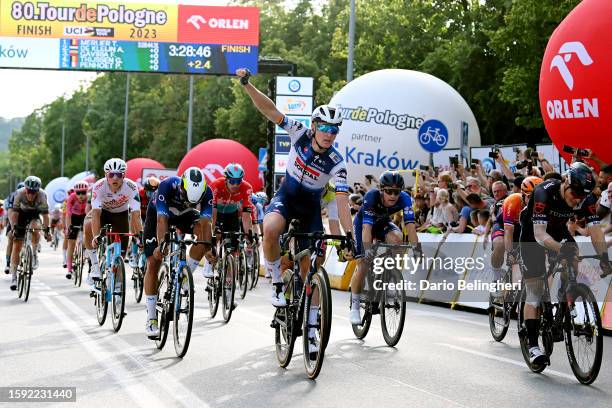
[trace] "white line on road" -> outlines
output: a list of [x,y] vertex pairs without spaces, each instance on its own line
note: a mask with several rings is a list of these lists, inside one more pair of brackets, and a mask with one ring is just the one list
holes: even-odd
[[[459,351],[486,358],[491,359],[497,361],[503,362],[517,366],[527,369],[525,362],[518,361],[482,352],[458,346],[445,343],[436,343],[437,345],[453,349]],[[574,376],[551,369],[546,369],[545,373],[557,376],[563,378],[571,380],[575,380]]]
[[41,296],[39,299],[45,306],[59,321],[66,329],[70,331],[97,361],[106,368],[107,372],[115,379],[116,383],[126,391],[134,402],[140,407],[147,408],[158,405],[159,402],[146,387],[134,380],[131,373],[120,364],[114,364],[113,362],[117,355],[108,351],[103,348],[81,329],[77,323],[69,317],[48,297]]
[[[124,356],[128,358],[139,367],[140,371],[147,377],[147,383],[151,383],[155,382],[159,387],[165,389],[166,393],[185,407],[209,407],[209,405],[190,390],[174,377],[166,372],[164,368],[157,363],[148,356],[142,354],[142,349],[134,347],[115,334],[114,336],[109,336],[104,339],[96,339],[92,337],[92,340],[107,342],[113,346],[116,350],[115,358]],[[58,296],[54,298],[57,299],[78,316],[82,326],[89,326],[92,317],[81,310],[77,304],[71,301],[66,296]],[[150,341],[152,348],[154,343]]]

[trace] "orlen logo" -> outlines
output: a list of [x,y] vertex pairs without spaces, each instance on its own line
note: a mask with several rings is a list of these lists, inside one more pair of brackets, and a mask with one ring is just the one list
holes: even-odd
[[193,15],[187,19],[187,23],[193,25],[199,31],[203,26],[207,25],[211,28],[226,29],[249,30],[249,20],[245,19],[213,18],[209,18],[207,21],[202,15]]
[[[597,98],[574,98],[570,100],[566,99],[560,100],[555,99],[546,101],[546,107],[547,113],[550,119],[577,119],[582,118],[599,117],[599,102]],[[551,73],[556,68],[570,92],[574,90],[575,81],[568,65],[574,55],[576,56],[582,67],[592,65],[594,62],[583,44],[577,41],[571,41],[563,44],[559,49],[558,53],[552,58],[549,69]],[[576,64],[571,64],[575,70]]]
[[304,110],[306,107],[306,102],[302,100],[295,100],[289,99],[286,105],[286,109],[288,112],[295,111],[299,112]]
[[570,62],[572,55],[576,55],[582,65],[586,66],[591,65],[593,61],[582,43],[577,41],[575,42],[566,42],[561,46],[557,55],[552,60],[550,66],[550,72],[553,68],[557,68],[565,83],[570,90],[573,90],[574,80],[572,75],[566,63]]

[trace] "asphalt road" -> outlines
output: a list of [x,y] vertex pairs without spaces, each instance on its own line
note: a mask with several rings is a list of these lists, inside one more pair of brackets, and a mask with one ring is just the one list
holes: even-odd
[[[97,324],[93,302],[86,287],[76,288],[64,276],[60,254],[44,244],[39,267],[33,278],[30,300],[25,303],[9,290],[10,276],[2,274],[0,281],[0,386],[76,386],[78,407],[116,406],[259,407],[294,406],[347,407],[393,406],[402,407],[529,407],[564,406],[609,407],[612,400],[612,337],[605,338],[602,369],[596,383],[590,386],[580,385],[571,373],[563,343],[557,343],[550,367],[541,375],[530,372],[522,359],[514,322],[504,343],[492,341],[486,316],[437,306],[409,303],[405,331],[396,348],[387,347],[382,337],[379,320],[375,319],[365,342],[355,339],[348,320],[348,293],[333,291],[334,312],[332,333],[321,374],[315,382],[306,378],[299,346],[288,369],[278,368],[273,345],[273,331],[269,326],[274,308],[268,302],[269,284],[263,281],[240,302],[229,324],[209,317],[201,275],[196,276],[196,311],[191,345],[185,359],[176,358],[171,337],[161,352],[144,335],[145,313],[144,304],[135,304],[132,290],[128,292],[125,321],[119,333],[114,333],[109,318],[102,328]],[[4,239],[0,249],[4,253]]]

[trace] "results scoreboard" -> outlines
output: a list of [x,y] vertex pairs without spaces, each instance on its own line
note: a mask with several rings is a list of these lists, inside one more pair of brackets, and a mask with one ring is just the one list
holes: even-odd
[[119,71],[200,74],[234,74],[236,69],[246,67],[256,74],[257,70],[259,35],[259,10],[254,7],[230,7],[198,6],[175,4],[148,4],[93,2],[83,0],[35,1],[0,0],[0,68],[30,68],[72,70]]

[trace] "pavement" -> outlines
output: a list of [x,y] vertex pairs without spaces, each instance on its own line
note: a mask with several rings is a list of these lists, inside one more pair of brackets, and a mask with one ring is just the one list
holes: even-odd
[[[277,407],[284,406],[357,407],[386,406],[413,407],[523,407],[566,406],[609,407],[612,400],[612,338],[605,336],[602,368],[598,378],[592,386],[580,385],[571,372],[563,343],[556,343],[551,365],[541,374],[532,373],[523,362],[514,321],[505,340],[499,343],[491,339],[487,316],[433,305],[408,303],[405,328],[400,342],[392,349],[385,344],[377,315],[364,342],[355,338],[348,319],[349,293],[333,291],[333,315],[332,332],[321,373],[315,381],[306,378],[299,343],[288,369],[279,368],[274,351],[274,331],[269,327],[274,308],[269,304],[270,284],[264,279],[239,302],[230,322],[226,325],[220,317],[210,318],[201,273],[196,273],[196,306],[191,344],[183,360],[176,357],[171,333],[164,349],[160,351],[143,335],[146,316],[144,302],[136,304],[131,286],[126,297],[126,317],[119,333],[113,332],[110,314],[104,326],[98,326],[93,303],[86,284],[77,289],[64,276],[60,250],[54,252],[45,242],[40,258],[40,267],[33,276],[30,298],[26,304],[9,290],[10,275],[0,274],[0,387],[45,386],[76,387],[76,402],[52,403],[33,403],[33,406],[134,407]],[[6,242],[3,238],[0,250],[3,254]]]

